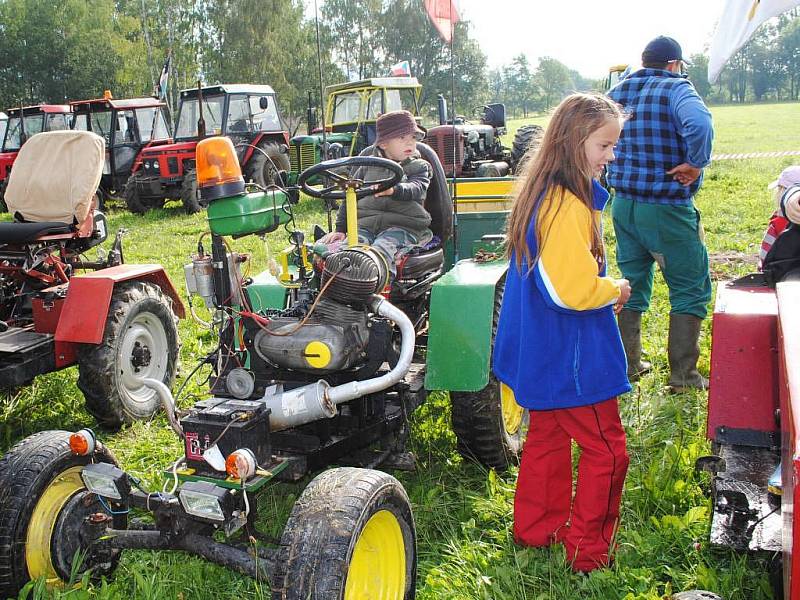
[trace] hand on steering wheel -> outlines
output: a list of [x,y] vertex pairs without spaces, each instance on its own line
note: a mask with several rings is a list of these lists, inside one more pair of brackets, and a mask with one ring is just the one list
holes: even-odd
[[[362,156],[355,156],[321,162],[305,170],[299,175],[298,184],[307,195],[318,198],[335,199],[344,199],[347,188],[354,188],[357,198],[387,190],[399,183],[403,176],[403,169],[397,162],[380,157]],[[375,167],[386,169],[389,173],[388,177],[367,182],[339,172],[340,168]],[[309,180],[315,176],[321,176],[333,183],[320,189],[309,186]]]

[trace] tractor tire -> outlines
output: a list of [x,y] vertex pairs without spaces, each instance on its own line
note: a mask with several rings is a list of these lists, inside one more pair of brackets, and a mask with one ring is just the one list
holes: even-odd
[[98,344],[82,344],[78,350],[79,388],[84,394],[87,409],[104,427],[117,428],[123,424],[150,417],[159,409],[160,401],[156,391],[140,383],[145,378],[155,378],[169,387],[173,384],[177,369],[179,349],[177,318],[173,312],[171,299],[156,285],[148,282],[135,281],[117,284],[112,295],[102,341]]
[[409,600],[414,599],[417,561],[415,527],[410,502],[401,484],[393,476],[374,470],[344,467],[327,470],[316,477],[305,489],[293,507],[276,553],[272,584],[272,600],[338,600],[342,598],[379,598]]
[[513,142],[511,153],[511,164],[512,172],[517,173],[521,166],[526,153],[532,145],[535,149],[539,144],[544,131],[541,126],[532,124],[522,126],[516,131]]
[[149,206],[140,195],[137,184],[140,178],[137,172],[131,175],[126,183],[123,194],[128,210],[132,213],[142,215],[148,210]]
[[0,213],[8,212],[8,208],[5,202],[4,197],[8,182],[8,176],[0,184]]
[[184,209],[187,214],[195,214],[203,209],[199,201],[197,193],[198,187],[197,183],[196,170],[192,169],[185,171],[181,189],[181,199]]
[[247,180],[251,181],[263,188],[267,187],[275,182],[277,172],[281,170],[287,171],[291,168],[288,154],[282,152],[279,145],[274,142],[267,142],[258,146],[259,149],[254,150],[247,167]]
[[[516,403],[510,388],[500,383],[490,372],[488,385],[478,392],[451,392],[452,414],[452,424],[457,440],[457,448],[460,454],[487,467],[502,471],[513,465],[518,464],[529,422],[529,412]],[[504,279],[497,284],[495,294],[492,332],[492,348],[495,338],[504,288]]]
[[[91,501],[80,475],[80,468],[94,460],[117,465],[114,456],[103,446],[92,456],[76,456],[70,450],[68,440],[71,433],[64,431],[41,431],[15,444],[0,460],[0,598],[16,597],[22,587],[29,581],[43,577],[51,584],[69,582],[73,557],[78,550],[88,550],[81,547],[79,528],[84,518],[90,514],[105,511],[95,496]],[[94,576],[108,575],[116,568],[120,554],[116,551],[111,560],[97,561],[88,553],[78,574],[79,578],[87,568],[92,568]],[[115,516],[114,527],[125,528],[124,517]]]

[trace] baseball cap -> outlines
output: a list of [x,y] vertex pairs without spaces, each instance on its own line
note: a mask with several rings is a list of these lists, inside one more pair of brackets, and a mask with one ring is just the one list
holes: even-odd
[[768,189],[773,189],[778,186],[785,188],[788,188],[796,185],[800,185],[800,165],[795,165],[784,168],[778,178],[768,185]]
[[690,64],[687,60],[683,58],[681,46],[675,39],[665,36],[658,36],[647,44],[642,54],[642,63],[666,63],[679,60],[690,66]]

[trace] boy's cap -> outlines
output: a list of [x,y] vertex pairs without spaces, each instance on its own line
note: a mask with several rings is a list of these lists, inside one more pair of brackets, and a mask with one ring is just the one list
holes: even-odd
[[800,185],[800,165],[794,165],[785,168],[781,173],[777,179],[768,185],[768,189],[773,189],[779,186],[784,188],[788,188],[796,185]]
[[642,63],[666,63],[679,60],[684,62],[685,64],[690,65],[688,61],[682,57],[682,50],[680,45],[675,39],[665,36],[659,36],[649,42],[642,53]]
[[423,139],[425,135],[425,131],[418,126],[412,114],[406,110],[399,110],[380,115],[376,121],[376,137],[375,144],[384,142],[390,139],[412,134],[419,140]]

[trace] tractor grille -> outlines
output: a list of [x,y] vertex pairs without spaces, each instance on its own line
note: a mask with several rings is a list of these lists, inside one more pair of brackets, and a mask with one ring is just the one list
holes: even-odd
[[447,125],[434,127],[429,129],[426,135],[425,140],[434,150],[439,158],[446,174],[449,176],[453,173],[454,166],[456,175],[460,176],[463,170],[464,154],[464,145],[461,140],[462,132],[457,126],[456,133],[459,142],[455,147],[455,166],[454,163],[454,143],[453,126]]
[[316,156],[316,146],[312,143],[303,143],[299,144],[291,145],[290,158],[290,167],[293,172],[300,172],[317,163]]

